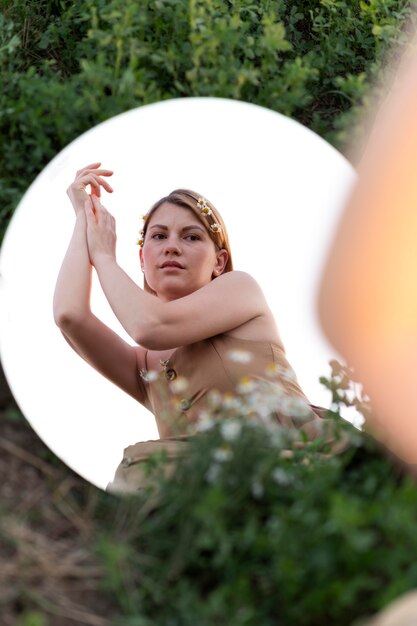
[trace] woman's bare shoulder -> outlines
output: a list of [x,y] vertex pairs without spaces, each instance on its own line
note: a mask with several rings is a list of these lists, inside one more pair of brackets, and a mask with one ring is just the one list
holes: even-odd
[[258,281],[248,272],[240,270],[233,270],[233,271],[222,274],[210,283],[213,287],[220,286],[227,286],[228,289],[232,289],[238,293],[243,295],[262,298],[265,301],[265,297],[263,291]]
[[152,350],[164,350],[191,343],[236,329],[249,321],[269,314],[269,308],[263,293],[257,282],[250,274],[240,271],[233,271],[219,276],[206,285],[188,295],[169,302],[163,305],[159,319],[143,335],[137,343]]
[[240,294],[247,294],[249,293],[261,303],[261,313],[254,318],[250,319],[241,325],[227,332],[227,335],[239,339],[246,339],[256,341],[265,341],[279,345],[283,348],[283,344],[274,315],[270,308],[264,293],[260,285],[254,277],[247,272],[241,271],[229,272],[230,275],[234,274],[231,278]]
[[260,286],[259,285],[255,278],[249,273],[245,271],[241,270],[232,270],[232,271],[221,274],[216,280],[220,279],[224,280],[225,279],[231,281],[238,281],[244,283]]

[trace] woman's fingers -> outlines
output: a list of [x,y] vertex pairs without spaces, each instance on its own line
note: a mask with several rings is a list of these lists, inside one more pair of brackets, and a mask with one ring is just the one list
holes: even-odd
[[85,166],[76,172],[76,177],[87,170],[94,169],[98,168],[101,164],[101,162],[97,162],[95,163],[90,164],[86,166]]
[[113,175],[113,171],[108,169],[100,168],[101,162],[97,162],[88,165],[78,170],[75,177],[74,184],[81,182],[85,186],[90,184],[94,194],[100,196],[101,191],[100,186],[102,186],[107,192],[112,193],[113,189],[108,182],[101,177],[108,177]]
[[96,195],[99,196],[101,195],[101,191],[100,186],[102,186],[107,192],[112,193],[113,189],[109,183],[105,180],[100,177],[103,176],[108,176],[112,175],[112,172],[106,174],[107,170],[102,170],[103,173],[99,175],[99,173],[92,174],[91,176],[94,183],[89,183],[94,185],[96,191]]
[[[71,185],[70,187],[80,188],[85,190],[86,186],[90,185],[93,192],[96,196],[100,196],[101,192],[101,187],[103,187],[107,192],[112,193],[113,189],[109,183],[96,174],[91,173],[87,173],[82,176],[77,177]],[[110,173],[105,175],[111,175]]]
[[97,223],[102,222],[100,223],[105,224],[114,230],[115,228],[116,221],[114,217],[103,205],[98,197],[92,195],[91,198],[93,210],[96,216]]
[[86,173],[90,172],[90,170],[92,170],[97,174],[104,175],[108,176],[113,174],[113,171],[108,169],[98,169],[102,162],[96,162],[98,163],[93,163],[86,166],[82,168],[76,172],[76,177],[81,176]]
[[97,218],[97,220],[106,218],[106,217],[110,215],[110,214],[107,210],[102,204],[100,200],[97,196],[93,195],[91,197],[92,202]]
[[[113,193],[113,188],[104,178],[113,175],[113,171],[108,169],[100,168],[101,162],[94,162],[78,170],[74,180],[67,189],[67,193],[74,208],[76,215],[84,209],[84,203],[89,193],[93,196],[100,197],[102,188],[109,193]],[[91,208],[94,212],[94,207]]]
[[76,179],[85,175],[86,174],[92,173],[96,175],[105,176],[110,176],[113,174],[113,170],[111,170],[103,168],[93,167],[90,165],[77,171],[76,174],[75,179]]

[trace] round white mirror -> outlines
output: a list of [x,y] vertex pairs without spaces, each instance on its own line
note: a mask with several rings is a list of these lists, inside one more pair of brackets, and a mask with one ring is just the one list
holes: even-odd
[[[188,98],[166,101],[138,108],[106,121],[76,139],[51,161],[29,188],[18,207],[6,233],[0,259],[1,289],[0,349],[5,374],[19,406],[41,438],[70,467],[97,486],[105,488],[122,456],[123,448],[138,441],[159,438],[153,415],[93,370],[69,348],[53,320],[52,301],[57,275],[72,232],[75,215],[65,192],[78,169],[97,160],[115,173],[110,181],[115,193],[103,195],[103,203],[116,217],[118,262],[134,281],[143,285],[136,242],[142,216],[157,199],[177,188],[191,188],[211,200],[223,216],[229,232],[235,268],[252,274],[262,287],[273,310],[288,358],[297,374],[300,385],[312,403],[327,407],[331,399],[318,378],[329,373],[328,360],[338,356],[326,341],[318,325],[315,299],[320,272],[343,206],[357,175],[344,157],[317,135],[293,120],[261,107],[237,101],[213,98]],[[92,311],[133,345],[113,314],[95,280],[92,298]]]

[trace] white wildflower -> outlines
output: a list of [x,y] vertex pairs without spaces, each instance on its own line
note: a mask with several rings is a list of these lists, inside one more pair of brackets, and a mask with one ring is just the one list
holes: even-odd
[[196,430],[199,432],[204,432],[209,430],[213,428],[215,424],[215,422],[212,418],[210,412],[206,411],[201,411],[198,417],[198,421],[196,425]]
[[240,363],[245,364],[249,362],[252,358],[252,352],[236,349],[235,350],[231,350],[227,352],[226,356],[232,361],[236,363]]
[[257,480],[253,480],[251,487],[251,490],[252,494],[255,499],[261,499],[264,494],[264,488],[261,482]]
[[242,428],[241,423],[235,420],[227,420],[221,424],[220,430],[223,438],[227,441],[235,441],[240,435]]
[[218,448],[213,451],[212,455],[215,461],[221,463],[229,461],[233,456],[233,454],[231,450],[224,448]]
[[174,381],[170,383],[170,388],[173,393],[178,394],[182,393],[182,392],[186,391],[189,385],[188,381],[185,377],[181,376],[178,376]]
[[146,371],[142,371],[141,374],[142,377],[145,382],[154,382],[159,379],[159,375],[158,371],[153,370],[150,370]]
[[304,419],[310,416],[312,411],[310,406],[306,400],[301,397],[288,395],[282,398],[280,405],[280,410],[286,415],[291,417],[296,418]]
[[201,209],[207,206],[207,201],[205,197],[201,196],[200,196],[197,201],[197,207]]
[[286,486],[290,485],[293,481],[286,471],[279,467],[274,469],[271,473],[273,480],[277,483],[282,486]]
[[239,410],[241,407],[241,403],[239,399],[235,396],[234,395],[229,393],[225,393],[223,397],[222,404],[223,408],[229,410]]
[[217,464],[211,464],[205,475],[207,482],[212,483],[210,484],[216,483],[221,471],[221,467]]
[[222,397],[220,393],[216,390],[211,390],[207,395],[207,400],[208,404],[211,408],[215,409],[220,407],[222,402]]
[[262,418],[266,418],[279,410],[284,393],[284,389],[278,384],[273,383],[258,386],[255,392],[249,393],[247,397],[247,405],[253,410]]
[[283,367],[280,365],[274,362],[270,362],[267,366],[265,370],[265,373],[268,377],[275,378],[279,377],[285,371]]
[[243,394],[247,394],[252,392],[256,390],[257,386],[255,381],[248,377],[244,377],[242,378],[241,378],[236,388],[237,392]]
[[278,424],[276,424],[276,428],[271,432],[270,442],[273,447],[277,448],[281,448],[288,443],[287,430]]

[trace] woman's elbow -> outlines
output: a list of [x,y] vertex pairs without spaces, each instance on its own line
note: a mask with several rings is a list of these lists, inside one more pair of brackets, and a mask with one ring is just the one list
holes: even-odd
[[139,345],[144,348],[148,350],[154,350],[156,351],[161,350],[165,350],[174,347],[160,339],[162,338],[154,333],[146,332],[137,332],[132,334],[132,339]]
[[136,328],[134,332],[131,336],[137,344],[148,350],[166,350],[178,347],[175,337],[174,338],[175,333],[162,325],[155,323],[147,325],[142,325]]
[[86,312],[77,311],[68,309],[62,309],[54,308],[53,315],[54,313],[54,320],[59,329],[64,332],[67,332],[76,327],[78,327],[84,323],[86,319]]

